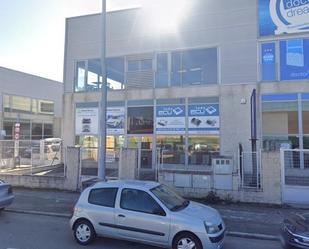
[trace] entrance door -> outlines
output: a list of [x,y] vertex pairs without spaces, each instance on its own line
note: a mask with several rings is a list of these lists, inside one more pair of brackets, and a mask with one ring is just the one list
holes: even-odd
[[146,180],[144,176],[147,175],[151,174],[152,176],[153,166],[153,137],[151,136],[129,136],[128,139],[128,148],[138,149],[138,178],[140,179],[144,179]]
[[282,186],[282,198],[284,203],[309,204],[309,150],[292,150],[288,149],[286,150],[281,150],[281,154]]

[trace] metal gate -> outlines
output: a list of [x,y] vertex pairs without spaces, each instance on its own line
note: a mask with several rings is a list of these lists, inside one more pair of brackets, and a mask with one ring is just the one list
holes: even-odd
[[283,203],[309,204],[309,150],[301,150],[281,149],[280,153],[281,163],[281,173],[282,191],[282,199]]
[[239,156],[239,163],[240,183],[242,188],[251,189],[261,189],[261,162],[260,155],[261,155],[260,151],[255,152],[247,151],[242,151]]

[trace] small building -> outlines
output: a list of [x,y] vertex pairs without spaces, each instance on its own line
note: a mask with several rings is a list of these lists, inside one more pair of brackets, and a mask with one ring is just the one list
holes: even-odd
[[37,140],[55,137],[61,138],[61,132],[62,104],[63,87],[62,83],[6,68],[0,67],[0,122],[1,140],[14,140],[14,128],[16,123],[20,124],[19,140]]
[[[239,0],[235,1],[189,0],[184,7],[179,3],[169,12],[170,18],[162,15],[155,3],[147,7],[111,12],[107,13],[107,85],[108,89],[107,104],[107,159],[111,170],[117,162],[120,148],[136,148],[138,152],[137,161],[138,176],[155,176],[165,183],[175,186],[186,195],[198,197],[204,196],[213,189],[224,198],[232,197],[236,200],[275,203],[309,203],[309,102],[309,47],[308,12],[303,12],[303,16],[294,19],[287,11],[300,15],[302,8],[308,8],[308,4],[282,7],[281,1],[261,0],[257,1]],[[68,18],[66,22],[66,37],[64,71],[64,94],[63,137],[65,146],[82,146],[82,160],[97,163],[100,89],[101,83],[100,54],[102,43],[101,39],[100,14]],[[178,23],[174,25],[173,12],[179,13]],[[94,175],[89,166],[81,174]]]

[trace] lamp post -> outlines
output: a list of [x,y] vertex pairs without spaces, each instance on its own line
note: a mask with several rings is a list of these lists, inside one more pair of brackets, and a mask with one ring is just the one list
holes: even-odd
[[99,152],[98,173],[98,178],[105,180],[106,158],[106,117],[107,95],[107,85],[106,66],[105,62],[106,54],[106,0],[102,0],[102,4],[101,25],[101,71],[102,77],[101,92],[100,109],[99,107],[100,112],[99,133]]

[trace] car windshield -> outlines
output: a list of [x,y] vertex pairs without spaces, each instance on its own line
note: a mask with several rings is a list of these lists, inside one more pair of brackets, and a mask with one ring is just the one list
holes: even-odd
[[189,205],[189,201],[186,200],[177,194],[165,185],[160,185],[152,189],[151,190],[151,191],[167,208],[172,211],[178,211],[182,209],[183,209]]

